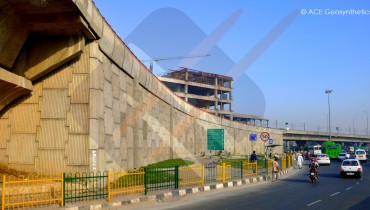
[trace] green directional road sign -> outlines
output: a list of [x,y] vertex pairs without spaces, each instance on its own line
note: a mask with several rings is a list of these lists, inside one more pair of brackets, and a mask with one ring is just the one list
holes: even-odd
[[224,129],[207,129],[207,142],[208,150],[224,150]]

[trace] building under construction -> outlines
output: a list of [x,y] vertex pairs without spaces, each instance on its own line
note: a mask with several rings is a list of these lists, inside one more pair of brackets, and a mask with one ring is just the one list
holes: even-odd
[[183,68],[179,70],[173,70],[159,78],[163,83],[180,97],[189,103],[208,112],[228,119],[232,119],[232,81],[232,77],[225,76],[193,70],[187,68]]
[[186,68],[183,68],[179,70],[173,70],[159,78],[165,85],[179,96],[189,103],[205,111],[227,119],[234,120],[250,124],[268,127],[268,120],[258,116],[234,113],[232,110],[232,105],[233,101],[232,96],[232,86],[233,78],[228,76],[198,71]]

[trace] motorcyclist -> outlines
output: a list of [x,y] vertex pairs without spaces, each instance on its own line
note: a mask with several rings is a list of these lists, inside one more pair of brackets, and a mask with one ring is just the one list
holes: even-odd
[[310,172],[313,171],[314,171],[314,172],[317,178],[318,176],[319,165],[316,161],[315,158],[311,158],[311,164],[309,165],[310,171]]

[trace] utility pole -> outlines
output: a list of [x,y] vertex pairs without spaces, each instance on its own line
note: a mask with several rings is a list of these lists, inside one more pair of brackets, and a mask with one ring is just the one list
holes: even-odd
[[326,92],[328,95],[328,102],[329,116],[329,141],[331,141],[331,119],[330,116],[331,118],[330,113],[330,103],[329,94],[333,92],[331,91],[333,90],[325,90],[325,94]]
[[368,112],[367,111],[363,111],[366,113],[367,119],[366,117],[367,121],[366,120],[367,123],[366,132],[366,136],[368,136]]

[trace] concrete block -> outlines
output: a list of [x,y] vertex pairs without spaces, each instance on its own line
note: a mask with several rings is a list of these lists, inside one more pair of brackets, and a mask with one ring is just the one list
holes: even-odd
[[112,60],[118,65],[118,67],[122,68],[123,66],[124,57],[125,51],[124,49],[125,45],[124,46],[123,42],[117,34],[115,37],[114,44],[114,48],[112,56]]
[[105,133],[107,135],[113,135],[113,110],[111,108],[107,107],[105,107],[104,112],[104,117]]
[[100,132],[99,125],[99,120],[95,119],[90,119],[89,130],[89,147],[87,147],[91,150],[97,150],[99,147],[99,130]]
[[113,89],[112,85],[109,81],[105,80],[104,81],[104,103],[106,107],[112,108],[113,104]]
[[115,38],[115,36],[117,36],[113,31],[113,30],[110,25],[106,22],[104,22],[103,25],[103,35],[99,41],[99,46],[101,50],[105,54],[109,57],[112,58],[113,54]]
[[124,57],[123,70],[131,77],[133,77],[132,73],[133,69],[133,57],[135,56],[133,56],[131,51],[127,46],[123,49],[125,50]]

